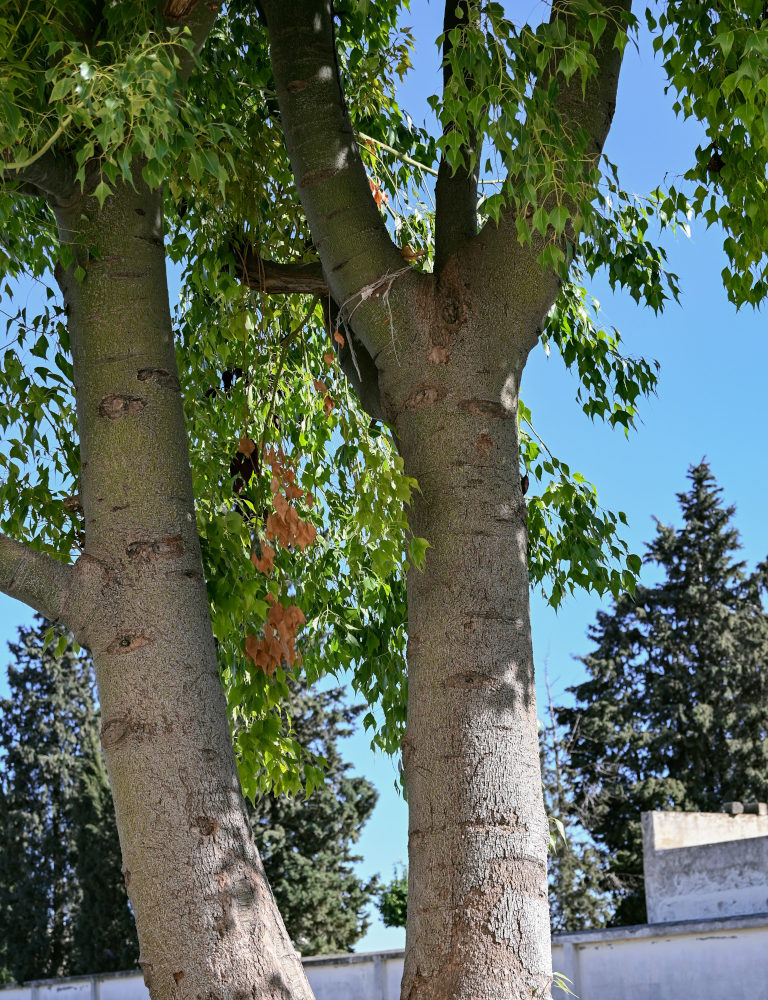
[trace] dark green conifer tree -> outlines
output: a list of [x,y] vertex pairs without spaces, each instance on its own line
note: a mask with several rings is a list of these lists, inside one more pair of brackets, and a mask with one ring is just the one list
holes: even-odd
[[705,460],[689,470],[690,489],[678,495],[684,521],[679,529],[657,523],[656,536],[648,547],[645,564],[655,567],[660,582],[618,599],[610,612],[599,612],[589,634],[596,648],[582,659],[590,679],[572,689],[576,706],[558,711],[558,721],[569,729],[570,765],[575,775],[575,801],[581,820],[609,857],[609,870],[616,883],[612,925],[645,922],[640,812],[666,809],[719,811],[724,801],[768,798],[768,621],[762,601],[768,576],[765,563],[751,573],[736,557],[740,538],[732,523],[735,508],[723,506],[721,493]]
[[361,709],[345,704],[343,687],[324,691],[308,691],[295,686],[288,708],[299,742],[327,760],[325,785],[312,793],[308,799],[266,796],[257,800],[250,815],[255,837],[279,909],[295,946],[305,955],[348,951],[365,932],[369,921],[365,910],[376,889],[378,879],[362,880],[354,873],[354,863],[359,860],[351,851],[376,803],[378,793],[368,779],[348,775],[351,765],[342,760],[337,740],[351,734],[353,724]]
[[[0,817],[0,965],[4,978],[18,981],[76,973],[109,971],[136,964],[137,953],[133,923],[123,886],[101,884],[95,872],[121,865],[114,816],[98,745],[99,720],[90,661],[84,653],[76,652],[70,637],[56,629],[48,647],[44,646],[48,625],[39,617],[34,627],[19,629],[19,642],[8,646],[16,662],[8,666],[9,697],[0,701],[0,793],[3,808]],[[100,829],[90,829],[84,819],[95,812],[98,803]],[[91,937],[87,952],[82,949],[85,936]]]
[[73,974],[127,970],[138,966],[139,951],[134,919],[127,898],[122,870],[122,859],[111,793],[103,757],[98,747],[94,745],[81,774],[79,793],[74,801],[71,814],[74,830],[75,856],[75,874],[81,895],[73,935],[71,969]]
[[604,927],[612,912],[611,878],[606,861],[581,823],[575,805],[574,775],[570,763],[568,734],[558,725],[550,688],[548,671],[545,675],[548,698],[548,717],[540,732],[542,780],[545,806],[550,825],[550,852],[548,862],[551,933]]

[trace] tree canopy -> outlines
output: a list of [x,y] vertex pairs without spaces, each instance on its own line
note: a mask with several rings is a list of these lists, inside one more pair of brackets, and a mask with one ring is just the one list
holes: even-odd
[[[0,587],[68,625],[93,652],[105,719],[102,737],[113,789],[149,987],[156,1000],[180,986],[206,993],[278,981],[297,1000],[309,991],[271,902],[235,784],[230,724],[245,792],[313,790],[322,780],[319,762],[290,727],[288,676],[350,670],[377,747],[401,752],[412,826],[408,876],[420,903],[411,907],[404,990],[418,996],[524,996],[546,992],[551,977],[546,928],[546,824],[541,801],[528,604],[529,582],[543,586],[555,607],[576,586],[619,597],[632,587],[641,563],[621,539],[622,515],[602,510],[593,487],[538,440],[519,388],[528,353],[542,343],[577,373],[583,411],[628,431],[657,380],[654,364],[625,354],[619,334],[603,324],[584,286],[596,273],[655,310],[678,291],[650,227],[685,224],[690,210],[726,227],[726,286],[735,303],[759,303],[765,294],[765,64],[768,35],[761,6],[677,3],[647,17],[682,114],[698,116],[709,135],[680,188],[631,196],[602,152],[612,119],[623,50],[638,28],[628,1],[558,0],[543,20],[516,23],[498,2],[448,0],[441,29],[442,87],[431,99],[440,135],[415,128],[396,100],[396,79],[409,68],[407,4],[358,0],[208,4],[193,0],[126,0],[107,6],[14,0],[0,12],[0,151],[3,290],[10,295],[22,273],[41,282],[48,300],[37,317],[13,306],[1,376]],[[171,319],[166,287],[166,253],[183,271],[182,306]],[[217,869],[219,841],[237,860]],[[434,857],[453,859],[451,877],[443,878]],[[229,724],[220,699],[219,674],[228,700]]]

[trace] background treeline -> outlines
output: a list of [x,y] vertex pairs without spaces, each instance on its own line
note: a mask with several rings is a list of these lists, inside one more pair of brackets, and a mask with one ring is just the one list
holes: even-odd
[[[111,796],[99,744],[100,719],[90,659],[73,645],[71,637],[55,629],[46,646],[47,623],[39,617],[33,627],[19,629],[19,642],[10,645],[12,660],[7,671],[8,697],[0,701],[0,980],[5,982],[129,969],[138,965],[138,942],[122,876],[120,851]],[[350,733],[360,709],[346,705],[343,688],[308,692],[293,684],[290,703],[285,705],[300,741],[327,760],[326,783],[307,800],[263,797],[251,808],[251,822],[277,902],[294,943],[305,955],[349,950],[367,929],[366,908],[377,887],[376,878],[364,882],[355,875],[353,846],[376,803],[377,792],[367,779],[351,776],[338,750],[337,741]]]

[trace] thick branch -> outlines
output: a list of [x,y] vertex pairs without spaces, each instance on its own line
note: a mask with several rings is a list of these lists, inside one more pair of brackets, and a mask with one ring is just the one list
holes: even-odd
[[[583,173],[585,180],[599,160],[614,114],[622,53],[615,45],[619,29],[631,7],[631,0],[610,0],[603,11],[607,24],[597,43],[591,46],[597,69],[587,82],[583,93],[581,73],[576,72],[567,84],[562,78],[556,79],[558,56],[554,55],[549,67],[536,83],[536,89],[546,96],[554,85],[560,133],[575,140],[580,133],[587,136]],[[498,261],[506,261],[529,287],[531,295],[545,313],[553,302],[559,287],[559,276],[553,273],[543,274],[537,260],[544,247],[544,237],[533,231],[530,245],[521,245],[515,224],[514,209],[503,213],[500,223],[488,221],[477,238],[477,243]],[[571,0],[557,0],[553,6],[551,20],[563,19],[569,38],[577,31],[588,32],[572,11]],[[570,196],[566,193],[566,205]]]
[[[217,0],[164,0],[162,11],[163,21],[167,27],[187,29],[191,34],[195,53],[201,50],[212,27],[221,5]],[[195,60],[185,48],[180,50],[180,65],[178,77],[181,82],[185,82],[194,70]]]
[[0,535],[0,591],[30,606],[52,622],[58,622],[71,627],[71,623],[65,620],[66,611],[73,582],[74,571],[72,567],[5,536]]
[[[380,394],[379,374],[375,361],[361,342],[355,338],[352,330],[346,329],[346,336],[339,352],[339,363],[344,373],[355,392],[364,411],[374,420],[387,423]],[[324,314],[328,330],[337,330],[339,323],[339,309],[336,302],[329,298],[324,301]]]
[[243,251],[241,256],[235,251],[237,262],[235,267],[238,277],[252,289],[263,291],[269,294],[286,294],[301,293],[328,296],[328,288],[323,274],[322,265],[318,262],[277,263],[263,258],[250,247]]
[[[615,44],[619,30],[626,26],[625,15],[631,11],[631,0],[613,0],[604,8],[603,15],[607,21],[605,29],[592,50],[598,69],[588,80],[584,91],[580,73],[575,73],[567,84],[561,84],[558,93],[557,106],[564,129],[571,134],[582,128],[589,135],[589,146],[587,152],[591,166],[599,160],[611,125],[615,109],[618,83],[623,53]],[[550,21],[563,20],[568,37],[577,30],[577,19],[572,10],[571,0],[558,0],[552,7]],[[547,87],[550,80],[545,76],[540,83]],[[582,31],[586,34],[587,28],[582,26]]]
[[[359,293],[387,276],[403,272],[403,260],[388,233],[371,193],[340,87],[335,48],[331,0],[296,0],[288,5],[281,0],[263,2],[268,24],[271,56],[286,143],[298,190],[332,295],[338,303],[350,303]],[[369,350],[374,352],[383,333],[381,322],[366,324],[364,317],[373,309],[377,321],[381,319],[381,309],[372,298],[356,317],[356,327]]]
[[[440,160],[435,192],[436,205],[435,230],[435,271],[439,272],[453,252],[477,233],[477,198],[479,158],[471,170],[462,164],[454,173],[444,156]],[[453,30],[467,24],[470,18],[476,14],[476,0],[469,0],[457,7],[456,0],[446,0],[444,13],[443,70],[443,89],[445,94],[453,75],[450,60],[452,45],[450,34]],[[464,148],[464,155],[467,165],[477,143],[477,137],[474,132],[469,137],[470,145]],[[471,90],[473,80],[465,73],[465,81]],[[451,130],[449,124],[443,132]]]
[[13,183],[15,192],[20,195],[45,197],[53,207],[64,207],[76,193],[76,167],[73,159],[67,155],[60,155],[50,148],[26,161],[22,166],[3,166],[0,161],[0,181]]

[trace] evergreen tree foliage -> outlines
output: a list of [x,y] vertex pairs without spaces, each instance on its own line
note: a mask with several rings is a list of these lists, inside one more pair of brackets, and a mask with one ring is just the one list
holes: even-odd
[[4,978],[18,981],[84,972],[111,971],[135,964],[138,953],[133,922],[122,881],[113,876],[120,871],[120,857],[110,793],[98,746],[99,718],[90,663],[84,652],[76,652],[70,637],[56,629],[51,644],[44,646],[48,624],[40,617],[34,627],[19,629],[19,642],[8,646],[16,662],[8,666],[9,697],[0,701],[0,748],[2,753],[0,835],[0,966]]
[[768,798],[768,681],[764,667],[768,659],[768,622],[763,603],[767,569],[765,562],[750,573],[738,558],[739,536],[732,524],[735,507],[727,506],[705,460],[689,470],[690,489],[678,495],[684,521],[680,529],[658,523],[655,537],[648,547],[645,564],[659,568],[659,583],[618,598],[610,612],[599,612],[589,634],[596,648],[582,659],[590,679],[572,689],[576,707],[558,710],[558,720],[570,730],[570,765],[575,775],[575,803],[585,825],[610,856],[609,871],[621,887],[614,892],[613,925],[643,922],[646,916],[642,877],[641,811],[669,809],[719,811],[724,801]]
[[79,794],[73,803],[72,813],[75,853],[75,873],[81,896],[73,937],[72,956],[72,973],[116,971],[137,967],[139,952],[134,919],[128,903],[123,878],[121,853],[111,793],[103,757],[98,747],[94,745],[81,773]]
[[406,927],[408,891],[408,868],[402,865],[399,869],[396,867],[391,881],[380,888],[377,905],[384,925],[388,927]]
[[322,691],[301,689],[293,682],[287,708],[299,743],[326,760],[325,782],[307,798],[262,795],[250,809],[254,834],[277,904],[293,942],[302,953],[309,955],[348,951],[365,932],[369,923],[365,910],[376,889],[377,879],[360,880],[354,872],[354,863],[361,859],[351,851],[378,798],[375,788],[367,779],[348,775],[351,765],[342,760],[337,741],[351,734],[353,724],[362,709],[345,704],[343,687]]
[[604,927],[611,913],[611,883],[605,859],[581,823],[574,802],[574,772],[570,765],[568,735],[557,723],[547,675],[546,680],[549,699],[549,723],[542,727],[540,739],[542,778],[545,808],[550,822],[550,851],[548,867],[549,881],[550,921],[552,933]]

